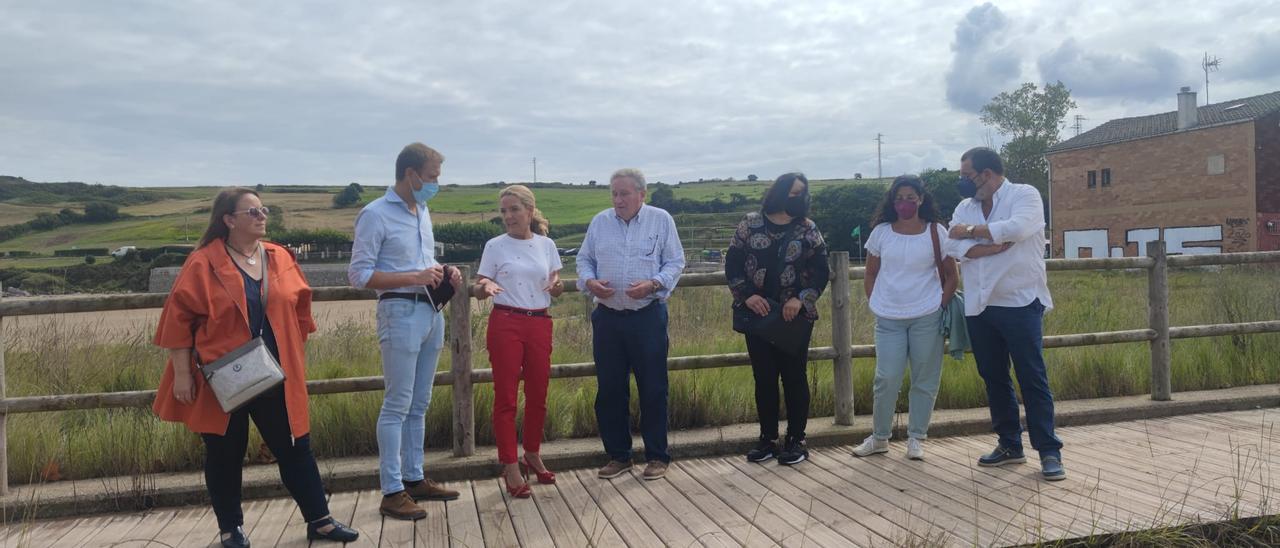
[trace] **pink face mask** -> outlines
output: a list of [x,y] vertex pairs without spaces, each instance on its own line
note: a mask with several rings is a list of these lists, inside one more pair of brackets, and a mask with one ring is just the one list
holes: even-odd
[[903,200],[897,200],[894,204],[895,211],[899,219],[910,219],[916,216],[918,209],[918,205],[915,201]]

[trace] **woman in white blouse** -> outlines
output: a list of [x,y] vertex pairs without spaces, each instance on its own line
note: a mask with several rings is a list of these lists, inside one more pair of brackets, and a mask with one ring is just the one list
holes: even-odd
[[[559,276],[562,264],[553,241],[547,237],[548,222],[536,206],[533,193],[524,185],[511,185],[500,192],[500,211],[507,233],[487,241],[471,293],[478,299],[494,298],[494,306],[489,318],[486,343],[493,373],[494,389],[493,428],[508,493],[515,498],[528,498],[532,492],[525,477],[531,469],[541,484],[555,484],[555,474],[547,470],[539,455],[546,414],[546,402],[552,347],[552,320],[548,313],[552,298],[560,295],[563,289]],[[516,413],[517,388],[522,378],[524,382],[525,408],[522,440],[525,454],[517,461]]]
[[909,362],[911,374],[906,456],[911,459],[923,459],[923,446],[940,382],[943,353],[942,312],[954,295],[957,280],[955,260],[941,254],[940,245],[947,237],[947,228],[939,222],[933,199],[926,191],[920,177],[905,174],[895,179],[879,208],[866,244],[867,258],[864,284],[870,307],[876,317],[875,340],[877,361],[873,387],[873,433],[852,452],[859,457],[887,452],[899,392]]

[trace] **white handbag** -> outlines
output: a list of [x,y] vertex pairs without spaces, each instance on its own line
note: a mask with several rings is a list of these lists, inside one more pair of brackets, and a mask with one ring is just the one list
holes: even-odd
[[[256,334],[250,324],[250,333],[255,337],[211,363],[199,367],[224,412],[233,413],[263,393],[284,382],[285,376],[281,367],[269,350],[261,336],[263,325],[259,325]],[[260,289],[264,324],[266,319],[269,271],[266,252],[262,249],[263,268]]]

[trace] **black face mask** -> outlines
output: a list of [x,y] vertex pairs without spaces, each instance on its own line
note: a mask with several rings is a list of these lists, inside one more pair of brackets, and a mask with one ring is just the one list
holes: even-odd
[[794,218],[799,218],[806,217],[809,209],[809,198],[807,194],[802,194],[797,196],[789,196],[784,203],[784,212],[788,215]]

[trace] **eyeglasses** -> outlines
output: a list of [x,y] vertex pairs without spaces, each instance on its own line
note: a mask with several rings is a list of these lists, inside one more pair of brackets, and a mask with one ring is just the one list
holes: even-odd
[[246,213],[257,218],[265,218],[269,215],[270,211],[268,207],[265,206],[261,207],[252,207],[245,210],[231,212],[232,215],[236,215]]

